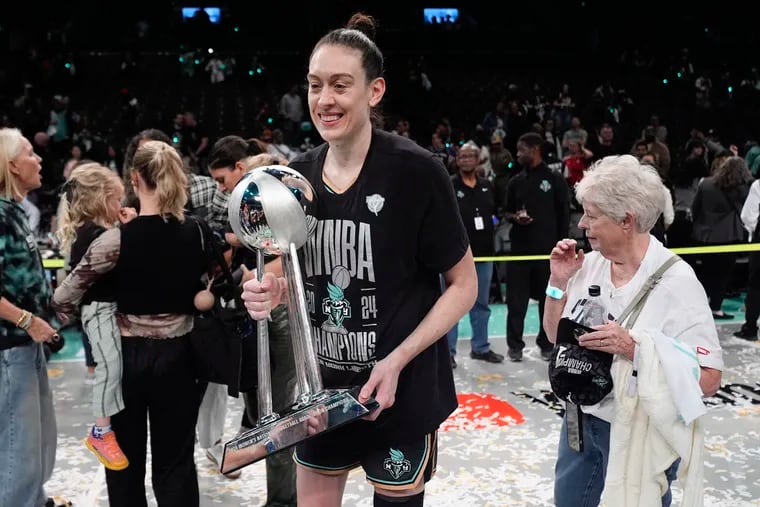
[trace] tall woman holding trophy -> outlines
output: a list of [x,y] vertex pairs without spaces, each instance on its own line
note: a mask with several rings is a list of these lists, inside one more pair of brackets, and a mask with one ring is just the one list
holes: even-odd
[[[296,449],[298,506],[339,507],[349,471],[361,464],[375,491],[375,507],[423,506],[424,484],[433,476],[437,459],[437,428],[458,405],[445,334],[473,305],[478,287],[473,258],[446,170],[431,154],[406,138],[373,129],[372,114],[384,96],[383,56],[374,42],[374,19],[356,13],[345,28],[331,31],[317,43],[308,62],[308,101],[311,118],[325,143],[291,161],[289,165],[309,179],[319,197],[305,209],[317,221],[314,231],[304,247],[303,273],[311,330],[325,388],[361,386],[360,401],[373,397],[380,405],[369,416],[300,443]],[[262,320],[284,299],[286,281],[268,272],[261,281],[251,280],[245,283],[243,297],[253,319]],[[448,287],[441,295],[438,274],[443,273]]]

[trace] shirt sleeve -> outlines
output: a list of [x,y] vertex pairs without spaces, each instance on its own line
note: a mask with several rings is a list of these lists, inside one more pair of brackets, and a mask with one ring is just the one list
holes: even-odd
[[[696,352],[700,366],[723,370],[724,366],[722,355],[722,349],[719,341],[715,324],[704,289],[693,272],[688,274],[683,273],[670,277],[666,276],[658,285],[662,287],[663,294],[653,297],[654,301],[649,301],[643,310],[658,313],[651,322],[662,322],[660,329],[665,335],[674,338]],[[686,268],[674,266],[670,269],[684,269]],[[689,319],[684,319],[683,315],[689,315]]]
[[555,183],[556,187],[555,191],[557,210],[557,238],[567,238],[569,235],[570,213],[570,200],[569,195],[570,191],[568,187],[567,183],[563,177],[557,173],[555,173]]
[[[760,213],[760,180],[756,180],[751,186],[747,197],[743,205],[741,213],[741,218],[745,228],[752,236],[753,235],[758,222],[758,216]],[[757,240],[757,238],[750,238],[753,240]]]
[[667,187],[664,187],[663,192],[665,199],[665,206],[663,212],[663,218],[664,224],[666,228],[672,224],[674,220],[674,212],[671,194]]
[[216,182],[208,176],[194,175],[191,175],[190,194],[191,204],[195,210],[201,210],[202,214],[197,211],[203,219],[207,220],[210,214],[210,210],[214,195],[217,190]]
[[56,289],[53,297],[52,306],[56,312],[68,315],[74,314],[87,290],[101,277],[114,269],[118,260],[120,248],[120,229],[112,228],[100,235],[90,246],[79,263]]
[[431,166],[431,170],[423,172],[429,176],[428,191],[428,205],[422,217],[419,238],[420,251],[419,256],[420,261],[437,273],[445,273],[460,261],[466,252],[469,245],[469,240],[460,213],[450,178],[443,166],[431,157],[428,162]]
[[215,189],[209,212],[208,222],[211,227],[216,230],[221,230],[225,229],[229,221],[228,216],[228,210],[229,194],[221,191],[217,188]]
[[508,181],[503,203],[502,204],[504,213],[515,213],[516,209],[516,195],[517,176],[512,178]]
[[703,194],[704,190],[703,184],[704,179],[699,182],[696,193],[692,202],[691,209],[692,216],[694,221],[697,221],[697,219],[701,219]]

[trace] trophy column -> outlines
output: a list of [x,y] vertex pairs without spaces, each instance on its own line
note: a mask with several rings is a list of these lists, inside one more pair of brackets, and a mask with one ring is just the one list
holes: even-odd
[[359,386],[348,389],[325,389],[322,381],[312,333],[298,251],[308,240],[309,228],[304,206],[315,201],[316,195],[308,180],[291,168],[280,166],[263,166],[247,173],[236,186],[230,197],[228,212],[232,229],[243,244],[257,252],[257,275],[261,281],[264,273],[263,258],[264,253],[280,256],[287,285],[288,311],[295,361],[295,369],[299,392],[297,402],[278,414],[273,414],[271,396],[271,377],[269,369],[269,347],[266,321],[259,322],[257,335],[259,355],[259,389],[260,417],[257,426],[226,443],[220,471],[227,473],[260,460],[267,456],[365,416],[378,406],[373,398],[360,403],[358,399]]

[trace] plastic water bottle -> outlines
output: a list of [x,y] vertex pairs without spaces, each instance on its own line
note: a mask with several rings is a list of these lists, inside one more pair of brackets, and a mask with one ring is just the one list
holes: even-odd
[[588,327],[591,327],[604,324],[607,320],[608,311],[601,300],[601,293],[600,286],[596,285],[591,285],[588,289],[588,298],[586,302],[583,306],[582,310],[578,318],[578,322]]

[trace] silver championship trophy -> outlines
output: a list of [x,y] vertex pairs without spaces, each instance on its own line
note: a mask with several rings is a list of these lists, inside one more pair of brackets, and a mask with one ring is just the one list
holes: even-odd
[[282,414],[274,413],[272,406],[270,360],[267,321],[259,321],[257,325],[258,373],[258,398],[259,418],[255,427],[226,443],[220,469],[221,473],[229,473],[321,433],[331,430],[369,414],[378,404],[372,399],[364,403],[358,401],[358,389],[324,389],[315,352],[299,260],[297,250],[305,244],[314,229],[315,220],[305,215],[305,206],[316,199],[316,193],[310,183],[299,173],[285,166],[274,165],[256,168],[245,175],[232,191],[227,212],[232,229],[242,244],[256,252],[257,276],[260,281],[263,277],[265,255],[280,256],[287,284],[288,311],[298,390],[297,401]]

